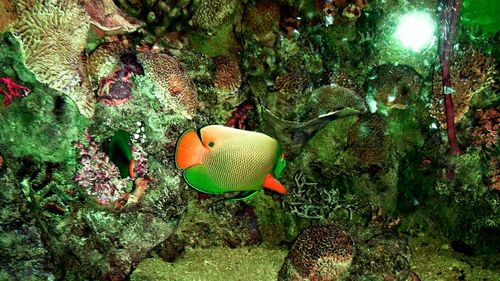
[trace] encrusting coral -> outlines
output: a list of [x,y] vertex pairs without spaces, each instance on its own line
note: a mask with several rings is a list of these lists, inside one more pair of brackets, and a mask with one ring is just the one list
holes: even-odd
[[84,72],[83,54],[87,41],[87,34],[90,27],[90,18],[76,0],[51,0],[47,1],[36,1],[32,7],[23,1],[17,3],[21,19],[13,27],[14,33],[21,42],[21,48],[24,55],[26,67],[35,74],[38,80],[67,95],[76,103],[81,113],[87,117],[92,117],[94,110],[94,98],[88,86]]

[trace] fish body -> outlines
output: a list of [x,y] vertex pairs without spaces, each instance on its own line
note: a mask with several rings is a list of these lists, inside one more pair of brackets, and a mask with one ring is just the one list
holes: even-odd
[[286,163],[281,146],[276,140],[264,134],[216,125],[211,125],[200,129],[199,134],[194,130],[190,129],[183,133],[177,143],[175,154],[175,162],[177,167],[184,170],[184,178],[189,185],[199,191],[210,194],[221,194],[229,192],[247,192],[257,191],[264,187],[285,195],[286,189],[275,179],[280,177]]

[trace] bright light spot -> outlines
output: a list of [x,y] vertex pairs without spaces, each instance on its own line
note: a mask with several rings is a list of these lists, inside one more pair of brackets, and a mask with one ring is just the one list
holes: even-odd
[[429,14],[422,12],[413,12],[402,16],[399,22],[396,33],[397,38],[399,39],[404,47],[409,48],[416,52],[418,52],[424,48],[429,46],[432,41],[433,41],[435,29],[435,23]]

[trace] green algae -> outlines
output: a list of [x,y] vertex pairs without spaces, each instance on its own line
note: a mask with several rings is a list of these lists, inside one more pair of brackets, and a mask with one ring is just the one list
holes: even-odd
[[150,258],[143,261],[132,274],[130,278],[131,281],[160,281],[164,280],[173,281],[215,281],[219,281],[222,277],[226,280],[252,280],[267,281],[276,280],[278,272],[287,254],[286,249],[257,247],[246,247],[231,249],[220,247],[214,247],[214,248],[200,249],[187,248],[184,254],[173,263],[169,263],[164,261],[159,258]]

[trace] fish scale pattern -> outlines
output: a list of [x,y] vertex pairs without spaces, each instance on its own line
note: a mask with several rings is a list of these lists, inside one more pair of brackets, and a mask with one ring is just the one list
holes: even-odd
[[271,173],[274,166],[275,156],[278,147],[277,142],[269,138],[268,142],[260,142],[251,140],[247,143],[243,143],[238,139],[226,143],[221,147],[215,149],[213,153],[208,153],[203,162],[207,167],[212,180],[221,188],[220,192],[231,190],[239,191],[248,190],[253,190],[261,184],[267,174]]

